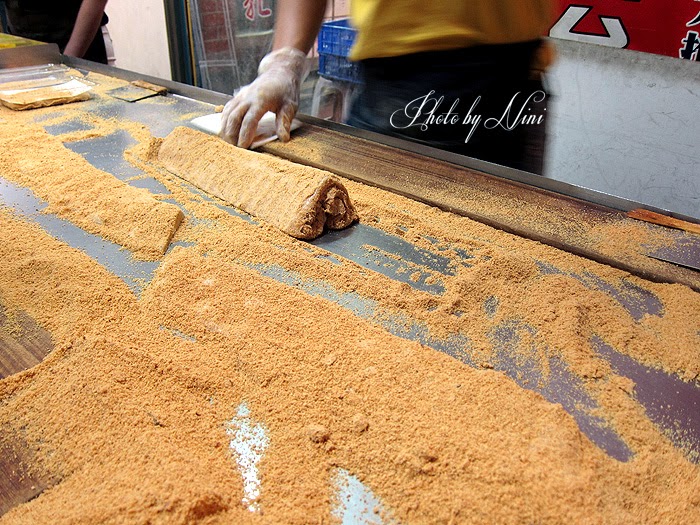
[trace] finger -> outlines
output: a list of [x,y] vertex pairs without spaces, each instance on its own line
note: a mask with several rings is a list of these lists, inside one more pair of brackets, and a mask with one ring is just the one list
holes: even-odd
[[240,127],[240,122],[250,106],[250,102],[246,96],[249,86],[247,85],[236,89],[232,97],[224,107],[221,119],[221,126],[219,136],[225,140],[235,145],[238,139],[238,134]]
[[222,118],[220,136],[226,141],[232,144],[236,145],[238,141],[242,122],[246,114],[250,108],[250,104],[246,102],[239,102],[232,105],[229,111],[222,114]]
[[285,103],[277,113],[276,118],[276,132],[278,137],[282,142],[286,142],[290,140],[291,124],[297,109],[296,104],[290,103]]
[[251,145],[256,134],[258,124],[263,115],[267,112],[266,108],[262,106],[257,105],[250,108],[243,119],[240,129],[237,145],[242,148],[249,148]]
[[229,130],[230,126],[230,122],[233,113],[238,105],[235,97],[228,101],[225,105],[221,114],[220,123],[219,136],[224,139],[228,141]]

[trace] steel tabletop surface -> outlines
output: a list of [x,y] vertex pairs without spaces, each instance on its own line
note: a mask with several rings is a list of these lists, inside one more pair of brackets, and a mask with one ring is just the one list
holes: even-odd
[[[496,325],[488,335],[497,353],[492,366],[505,374],[522,387],[537,392],[552,403],[558,403],[573,416],[582,432],[611,457],[624,462],[634,457],[631,449],[611,427],[596,401],[563,359],[555,356],[546,357],[549,374],[543,375],[542,353],[533,345],[531,358],[524,357],[518,350],[523,340],[532,341],[536,328],[515,318]],[[445,247],[425,235],[433,249],[420,248],[398,235],[393,235],[368,224],[359,223],[345,230],[330,232],[311,242],[313,246],[323,249],[331,262],[345,259],[435,296],[440,296],[445,290],[439,279],[429,279],[435,274],[451,277],[462,266],[469,266],[480,254],[461,251],[456,259],[444,255]],[[688,383],[671,374],[646,366],[619,352],[601,338],[594,338],[590,344],[596,354],[609,362],[614,372],[636,382],[635,395],[649,417],[673,443],[684,450],[691,461],[700,462],[700,388],[697,383]],[[160,263],[138,261],[124,248],[85,231],[66,220],[44,211],[47,205],[26,188],[4,179],[0,173],[0,205],[8,207],[17,215],[42,227],[48,234],[82,251],[120,278],[138,295],[147,287]],[[380,324],[388,331],[400,337],[416,341],[452,356],[468,366],[479,367],[464,350],[471,344],[468,335],[456,333],[444,338],[436,338],[422,322],[386,311],[375,301],[357,294],[339,291],[329,282],[307,279],[294,269],[280,266],[247,264],[249,268],[285,284],[336,303],[361,317]],[[168,94],[131,103],[101,95],[83,103],[86,112],[118,122],[136,122],[146,125],[154,136],[163,137],[177,126],[187,125],[192,118],[212,112],[215,100],[203,101],[176,94]],[[128,131],[117,126],[117,130],[107,135],[66,143],[66,147],[84,157],[90,163],[132,186],[144,188],[168,202],[168,189],[156,179],[124,160],[124,151],[136,143]],[[652,292],[627,282],[615,286],[590,273],[572,274],[544,261],[536,261],[542,275],[562,273],[571,276],[588,288],[605,292],[612,297],[637,320],[646,315],[663,316],[662,303]],[[61,116],[63,109],[58,106],[37,120],[49,134],[59,137],[64,134],[89,129],[91,125],[78,117],[52,124],[53,117]],[[345,486],[354,490],[352,497],[359,508],[377,499],[349,473],[339,473],[346,478]],[[229,213],[252,222],[257,220],[232,207],[212,199],[217,206]],[[498,297],[484,307],[491,316],[498,307]],[[248,418],[243,406],[237,417]],[[189,190],[205,197],[197,188],[189,186]]]

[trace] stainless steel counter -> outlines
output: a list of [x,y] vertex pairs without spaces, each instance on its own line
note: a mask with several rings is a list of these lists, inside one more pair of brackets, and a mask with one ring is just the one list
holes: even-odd
[[[615,432],[582,381],[571,372],[566,362],[557,357],[547,357],[544,364],[541,356],[550,354],[532,346],[531,358],[523,358],[521,346],[526,336],[536,334],[536,329],[515,318],[496,325],[489,335],[497,354],[492,365],[522,387],[537,392],[549,401],[560,404],[573,416],[582,432],[611,457],[624,462],[634,457],[631,449]],[[400,237],[362,223],[343,231],[328,233],[311,243],[325,250],[327,259],[338,262],[340,257],[438,297],[444,292],[443,283],[427,278],[436,273],[450,277],[462,266],[467,267],[481,256],[477,253],[461,252],[458,259],[449,259],[441,252],[445,249],[434,242],[434,249],[420,248]],[[678,447],[685,447],[693,461],[700,461],[700,387],[697,383],[684,383],[675,376],[647,367],[620,353],[601,339],[593,339],[592,350],[610,363],[615,372],[636,382],[636,397],[646,410],[649,417]],[[138,295],[149,284],[159,262],[136,262],[123,248],[84,231],[63,219],[41,211],[47,206],[29,190],[4,179],[0,175],[0,205],[12,208],[15,214],[38,224],[51,235],[86,253],[98,263],[117,275]],[[342,292],[323,280],[309,281],[291,267],[258,265],[251,267],[260,274],[336,303],[359,316],[380,324],[390,332],[404,338],[418,341],[463,362],[467,366],[480,366],[466,357],[471,341],[465,334],[455,333],[445,338],[435,338],[420,321],[384,311],[378,303],[359,294]],[[98,97],[83,103],[85,110],[104,118],[143,123],[157,136],[165,136],[176,126],[185,125],[194,117],[212,112],[212,105],[226,102],[228,96],[146,77],[150,81],[167,86],[171,94],[131,103],[112,98]],[[118,130],[108,136],[67,143],[66,147],[83,156],[88,162],[133,186],[140,187],[167,199],[168,191],[161,183],[124,160],[123,151],[134,144],[126,130]],[[589,273],[572,274],[544,261],[536,261],[542,275],[559,273],[571,276],[589,288],[606,292],[638,320],[644,315],[663,316],[662,304],[652,293],[631,283],[613,285]],[[637,206],[630,202],[549,180],[468,160],[438,151],[424,151],[439,158],[489,169],[509,178],[546,186],[557,191],[624,209]],[[145,78],[141,75],[94,65],[78,60],[68,60],[69,65],[83,69],[90,80],[93,71],[126,79]],[[89,125],[78,119],[44,127],[48,133],[58,136],[71,131],[87,129]],[[361,486],[354,491],[359,501],[373,501],[371,493]],[[348,137],[379,138],[355,130],[329,125],[348,133]],[[219,207],[229,213],[256,222],[234,208],[218,203]],[[486,309],[495,312],[499,304],[496,297]],[[394,139],[385,139],[389,144],[398,145]],[[52,113],[61,114],[60,105]],[[190,192],[202,193],[190,186]],[[542,374],[543,366],[551,372]]]

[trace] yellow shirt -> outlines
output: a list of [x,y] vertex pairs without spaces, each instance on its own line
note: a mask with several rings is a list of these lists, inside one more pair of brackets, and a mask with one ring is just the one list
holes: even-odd
[[419,52],[462,48],[482,44],[514,43],[534,40],[546,34],[553,20],[553,0],[351,0],[351,17],[353,25],[358,29],[357,39],[351,53],[351,59],[356,60],[404,55]]

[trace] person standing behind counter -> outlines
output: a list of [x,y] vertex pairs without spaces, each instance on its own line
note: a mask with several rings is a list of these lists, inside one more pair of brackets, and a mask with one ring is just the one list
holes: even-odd
[[49,43],[56,43],[63,54],[107,64],[107,53],[101,27],[109,22],[104,11],[108,0],[69,0],[63,1],[39,0],[5,0],[5,7],[8,33],[18,36]]
[[[551,60],[552,52],[541,38],[549,29],[553,16],[553,0],[352,0],[351,21],[358,31],[350,59],[359,61],[364,82],[353,102],[347,123],[353,126],[414,141],[476,158],[541,174],[545,139],[546,97],[542,82],[543,71]],[[222,117],[222,138],[245,149],[250,146],[258,121],[267,110],[277,114],[277,130],[281,141],[289,140],[289,126],[298,108],[300,85],[305,75],[306,57],[320,28],[327,0],[279,0],[273,49],[260,63],[256,80],[241,89],[225,107]]]

